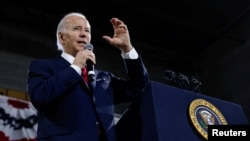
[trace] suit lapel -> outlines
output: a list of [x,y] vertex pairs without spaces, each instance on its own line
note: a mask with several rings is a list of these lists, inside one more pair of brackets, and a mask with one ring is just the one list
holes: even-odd
[[96,80],[92,81],[94,82],[89,82],[89,87],[92,93],[93,95],[94,93],[94,92],[96,85]]
[[[66,68],[70,66],[70,63],[62,57],[61,56],[57,56],[59,57],[55,58],[55,61],[58,66],[58,69],[61,70]],[[92,91],[90,87],[89,85],[89,83],[88,85],[82,78],[81,83],[81,84],[87,92],[88,94],[92,94],[93,89]]]

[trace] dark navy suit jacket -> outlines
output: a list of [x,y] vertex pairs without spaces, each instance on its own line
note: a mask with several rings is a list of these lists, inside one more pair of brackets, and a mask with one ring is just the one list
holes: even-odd
[[98,116],[104,127],[105,132],[109,141],[116,141],[115,125],[114,118],[114,104],[125,102],[133,99],[138,94],[142,93],[149,81],[148,74],[140,57],[136,60],[124,59],[125,68],[129,79],[127,80],[116,77],[111,73],[99,70],[95,70],[96,74],[96,81],[87,85],[81,77],[70,65],[67,61],[60,56],[50,60],[34,60],[30,63],[28,75],[27,89],[32,103],[38,111],[39,118],[37,136],[38,141],[98,141],[98,128],[96,124],[98,120]]

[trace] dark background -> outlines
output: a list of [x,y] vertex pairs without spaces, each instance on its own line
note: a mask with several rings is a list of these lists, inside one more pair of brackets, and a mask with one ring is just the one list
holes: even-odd
[[[181,0],[107,0],[103,1],[91,0],[55,0],[50,2],[46,1],[22,0],[23,1],[5,0],[1,0],[0,7],[0,51],[12,53],[32,58],[47,58],[52,57],[58,53],[56,49],[56,38],[55,34],[57,25],[62,16],[69,12],[81,12],[86,15],[90,22],[92,27],[92,42],[97,58],[97,63],[96,68],[109,70],[120,76],[125,76],[121,59],[120,52],[109,45],[102,39],[102,35],[112,35],[113,30],[109,20],[113,17],[118,17],[126,23],[130,32],[131,40],[137,51],[141,54],[150,74],[151,80],[169,84],[163,77],[164,70],[171,70],[182,73],[190,77],[195,76],[202,84],[199,92],[206,95],[243,105],[242,106],[249,120],[250,120],[250,75],[249,58],[250,54],[249,43],[248,44],[250,29],[250,0],[244,0]],[[0,77],[0,83],[2,87],[15,88],[25,91],[25,80],[20,80],[19,82],[9,81],[9,85],[5,85],[8,79],[6,75],[8,70],[1,68],[4,76]],[[20,63],[20,59],[16,59],[16,62]],[[25,75],[19,77],[25,79]],[[25,72],[27,68],[23,68]]]

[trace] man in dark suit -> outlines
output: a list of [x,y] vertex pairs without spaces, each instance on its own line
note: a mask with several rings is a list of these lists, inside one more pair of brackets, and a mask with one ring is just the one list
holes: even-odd
[[109,21],[113,24],[114,32],[113,37],[103,36],[104,39],[111,45],[121,50],[121,55],[124,61],[125,68],[128,75],[128,79],[118,78],[112,73],[100,70],[94,70],[94,81],[84,80],[81,76],[82,68],[85,68],[87,60],[94,64],[96,63],[94,52],[90,49],[85,49],[91,40],[91,30],[89,22],[83,14],[79,13],[69,13],[62,18],[58,25],[57,32],[57,43],[58,49],[62,51],[61,55],[53,59],[48,59],[34,60],[30,63],[29,68],[27,86],[27,90],[32,103],[38,111],[39,118],[37,136],[37,141],[116,141],[114,114],[114,105],[120,103],[132,100],[143,92],[149,81],[148,73],[144,65],[140,56],[132,45],[127,27],[122,21],[117,18],[113,18]]

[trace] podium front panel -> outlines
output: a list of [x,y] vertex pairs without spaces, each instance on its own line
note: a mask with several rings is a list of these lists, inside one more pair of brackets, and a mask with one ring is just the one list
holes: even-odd
[[195,141],[206,140],[203,136],[199,134],[193,125],[190,119],[189,110],[190,103],[196,99],[203,99],[213,104],[221,112],[228,124],[249,124],[241,106],[237,104],[225,101],[197,93],[156,82],[152,81],[150,85],[147,88],[144,94],[139,97],[134,102],[120,119],[117,124],[118,139],[121,141],[184,141],[189,140]]

